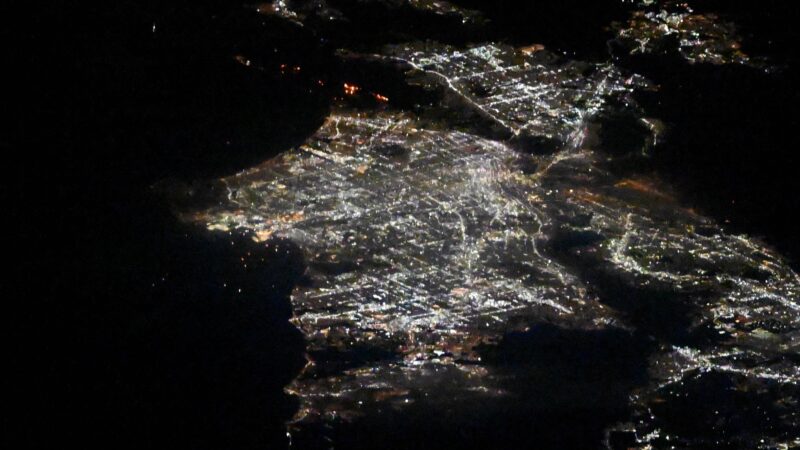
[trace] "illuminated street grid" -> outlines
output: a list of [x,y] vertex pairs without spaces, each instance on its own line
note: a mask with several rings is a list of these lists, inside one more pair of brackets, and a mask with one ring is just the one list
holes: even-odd
[[462,96],[468,104],[513,133],[556,139],[565,142],[575,139],[574,133],[582,133],[585,119],[597,113],[608,96],[624,94],[634,86],[642,85],[645,81],[636,75],[624,79],[617,69],[607,64],[595,65],[569,61],[554,62],[554,56],[546,51],[518,51],[508,46],[486,45],[463,50],[429,44],[418,50],[415,46],[394,48],[396,56],[417,68],[435,76],[447,87]]
[[[313,337],[321,324],[335,323],[338,330],[350,329],[356,341],[361,330],[369,329],[389,336],[398,333],[448,334],[459,326],[504,328],[510,314],[557,316],[587,308],[577,281],[536,249],[542,213],[529,199],[537,190],[534,184],[521,182],[513,166],[521,156],[502,144],[463,133],[413,129],[413,120],[403,116],[368,117],[332,116],[314,139],[299,149],[237,179],[233,201],[244,213],[224,215],[225,226],[252,229],[263,239],[273,236],[290,238],[308,253],[314,277],[314,289],[296,291],[293,300],[302,328]],[[255,185],[239,184],[246,180],[258,180]]]
[[[634,329],[653,325],[632,321],[623,306],[620,312],[601,301],[584,277],[608,275],[629,288],[668,293],[692,311],[692,327],[708,327],[718,338],[678,345],[663,341],[649,360],[651,380],[630,399],[640,418],[618,428],[636,430],[640,446],[677,438],[657,429],[648,405],[663,389],[682,385],[686,377],[713,371],[743,377],[741,383],[753,392],[776,392],[800,382],[796,366],[787,355],[797,353],[800,342],[800,279],[779,256],[756,241],[724,232],[717,224],[682,207],[657,184],[647,179],[620,179],[602,169],[605,156],[590,148],[588,125],[608,97],[625,95],[636,82],[608,68],[586,71],[562,64],[533,64],[509,48],[491,45],[457,52],[423,54],[419,48],[393,49],[391,56],[405,58],[417,69],[426,71],[465,99],[467,105],[515,132],[559,138],[562,143],[555,153],[537,156],[520,153],[502,143],[463,132],[421,129],[413,116],[400,113],[335,112],[306,144],[248,171],[224,180],[230,195],[225,203],[188,215],[213,230],[248,231],[260,242],[283,237],[296,243],[306,254],[311,282],[296,288],[292,298],[296,323],[307,336],[312,363],[288,389],[302,400],[297,426],[319,420],[349,420],[399,402],[401,406],[427,396],[438,396],[443,404],[456,398],[504,395],[496,374],[474,352],[476,344],[492,343],[506,332],[545,322],[571,329]],[[559,250],[556,244],[564,234],[593,237]],[[796,424],[796,417],[776,416],[773,420]],[[380,357],[361,358],[363,351]],[[656,329],[643,331],[658,337]]]

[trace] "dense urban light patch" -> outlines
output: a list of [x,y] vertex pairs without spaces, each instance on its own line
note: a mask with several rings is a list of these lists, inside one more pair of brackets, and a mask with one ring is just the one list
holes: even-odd
[[664,52],[674,50],[691,63],[732,64],[759,65],[764,63],[752,58],[741,51],[741,44],[734,25],[723,20],[715,14],[696,14],[687,3],[671,1],[645,2],[649,8],[635,11],[628,23],[615,25],[619,41],[625,45],[630,53],[635,54]]
[[[309,281],[293,293],[294,322],[308,337],[309,366],[287,389],[303,401],[291,431],[299,436],[321,422],[333,424],[412,405],[426,398],[443,407],[454,402],[482,401],[507,395],[507,386],[524,382],[524,373],[510,374],[483,360],[484,348],[496,346],[509,332],[535,329],[540,323],[583,332],[636,332],[651,336],[659,343],[646,360],[650,377],[628,400],[634,415],[608,432],[633,432],[640,447],[684,439],[679,432],[661,429],[658,407],[662,397],[688,383],[702,383],[704,373],[736,378],[742,389],[768,393],[800,383],[795,365],[781,356],[798,348],[800,279],[777,254],[746,236],[730,235],[714,222],[682,207],[652,179],[619,179],[603,167],[608,155],[597,150],[596,117],[619,108],[638,114],[631,92],[649,87],[647,81],[606,64],[595,65],[557,59],[542,49],[515,49],[495,44],[460,50],[426,43],[389,48],[385,60],[406,62],[415,76],[424,75],[462,99],[465,108],[487,119],[514,137],[525,136],[534,141],[523,152],[506,142],[427,123],[408,113],[338,111],[331,115],[319,131],[303,145],[253,169],[223,180],[229,196],[221,204],[184,215],[214,230],[246,231],[268,246],[273,238],[290,239],[302,248],[307,258]],[[677,333],[649,315],[640,315],[643,308],[661,312],[687,311],[685,329]],[[775,404],[774,422],[789,426],[797,420]],[[763,437],[783,446],[787,435],[766,430]],[[355,95],[361,88],[345,82],[345,94]]]

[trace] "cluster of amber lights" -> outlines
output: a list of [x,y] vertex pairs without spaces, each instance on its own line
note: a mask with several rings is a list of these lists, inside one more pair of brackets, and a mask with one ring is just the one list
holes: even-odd
[[344,93],[348,95],[356,95],[361,89],[361,88],[355,85],[347,83],[343,84],[344,89]]
[[[348,83],[343,83],[343,88],[346,95],[352,96],[357,95],[361,91],[360,87],[354,84]],[[380,102],[388,102],[389,98],[385,96],[378,93],[371,92],[370,95]]]
[[[281,75],[292,74],[299,74],[302,69],[300,66],[291,66],[285,63],[283,63],[278,66],[279,71]],[[359,95],[362,90],[360,86],[350,83],[344,82],[343,86],[344,95],[353,96]],[[249,67],[252,65],[252,61],[241,55],[235,55],[234,60],[243,65]],[[389,101],[388,97],[378,93],[373,92],[369,92],[369,95],[379,102],[385,103]],[[326,85],[323,80],[317,80],[317,84],[322,87]]]

